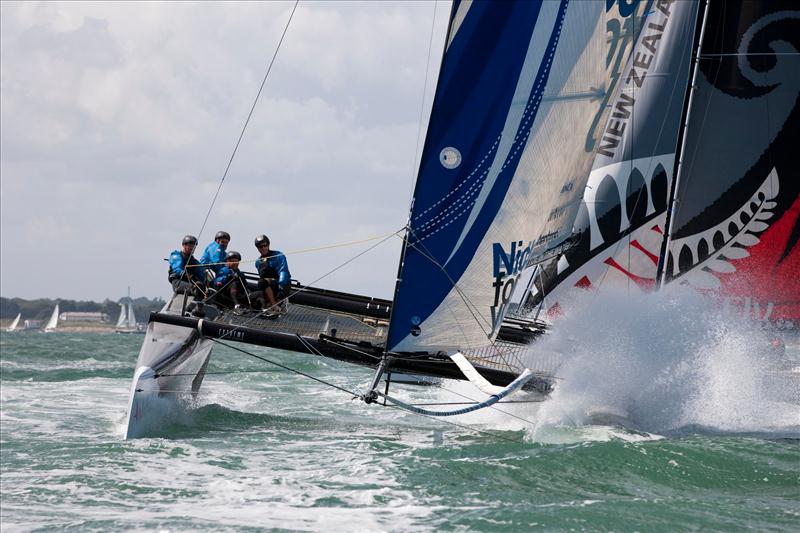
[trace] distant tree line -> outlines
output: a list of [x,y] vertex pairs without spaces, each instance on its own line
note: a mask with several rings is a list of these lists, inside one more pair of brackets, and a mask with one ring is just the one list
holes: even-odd
[[[0,319],[13,319],[18,313],[22,313],[22,319],[46,320],[52,312],[57,301],[61,312],[99,312],[106,313],[109,317],[111,322],[116,322],[120,313],[120,303],[127,305],[128,298],[124,297],[115,302],[108,299],[101,303],[90,301],[81,301],[62,299],[56,300],[46,299],[26,300],[18,298],[8,298],[0,297]],[[161,298],[151,299],[145,297],[133,298],[134,311],[137,318],[140,322],[146,321],[150,312],[161,310],[165,303]]]

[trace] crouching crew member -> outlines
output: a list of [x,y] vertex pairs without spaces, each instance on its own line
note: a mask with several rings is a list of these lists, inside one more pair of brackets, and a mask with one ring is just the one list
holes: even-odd
[[255,264],[260,279],[258,285],[259,293],[263,295],[265,303],[264,308],[269,312],[275,313],[279,312],[276,300],[288,297],[288,289],[291,277],[285,257],[280,251],[270,251],[270,241],[267,236],[262,234],[255,238],[255,245],[261,255]]
[[175,250],[170,254],[169,261],[169,280],[175,293],[184,293],[195,294],[195,296],[202,297],[202,291],[201,289],[204,285],[203,272],[203,268],[193,255],[195,249],[197,244],[197,238],[191,235],[186,235],[182,241],[181,250]]
[[234,313],[239,314],[244,313],[244,308],[242,304],[248,302],[248,296],[247,283],[243,273],[239,269],[239,263],[241,260],[241,255],[235,251],[227,252],[225,265],[221,268],[219,273],[215,278],[213,282],[214,288],[218,291],[218,295],[233,302],[234,308]]
[[200,259],[200,263],[208,267],[207,279],[211,282],[219,275],[226,262],[226,250],[230,240],[230,234],[224,231],[218,231],[215,236],[214,241],[207,245]]

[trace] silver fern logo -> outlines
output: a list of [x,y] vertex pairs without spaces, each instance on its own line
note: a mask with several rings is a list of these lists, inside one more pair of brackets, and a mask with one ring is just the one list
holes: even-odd
[[[721,284],[718,275],[733,273],[736,269],[732,262],[749,256],[748,248],[761,242],[757,236],[769,227],[768,221],[774,217],[773,209],[778,205],[773,200],[778,196],[779,182],[777,173],[774,168],[761,186],[745,204],[724,221],[702,232],[683,238],[673,240],[670,245],[670,253],[673,257],[671,274],[674,279],[681,278],[695,288],[714,290],[720,288]],[[681,264],[690,266],[681,268]]]

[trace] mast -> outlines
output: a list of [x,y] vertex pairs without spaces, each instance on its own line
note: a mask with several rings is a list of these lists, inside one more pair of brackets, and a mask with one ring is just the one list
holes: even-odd
[[703,9],[703,16],[698,38],[692,54],[692,60],[694,64],[692,78],[688,88],[689,94],[684,111],[684,119],[680,134],[680,141],[675,166],[674,177],[671,189],[670,199],[666,215],[666,231],[663,239],[657,267],[655,290],[659,290],[663,285],[667,276],[666,267],[669,250],[669,244],[674,228],[674,220],[673,213],[679,200],[677,196],[683,167],[683,160],[687,138],[686,134],[689,124],[692,105],[694,99],[703,41],[707,23],[708,9],[710,0],[705,0],[705,2],[698,5],[698,9]]

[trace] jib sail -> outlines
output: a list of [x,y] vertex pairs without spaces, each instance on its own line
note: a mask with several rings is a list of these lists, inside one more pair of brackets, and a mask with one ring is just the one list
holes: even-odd
[[[600,284],[650,290],[655,286],[659,256],[664,239],[667,211],[688,84],[698,11],[697,2],[658,1],[638,6],[621,26],[629,37],[629,42],[621,41],[615,53],[624,56],[626,60],[608,64],[612,76],[619,81],[609,102],[610,113],[594,145],[595,156],[575,222],[576,244],[537,272],[532,290],[525,303],[528,310],[541,305],[552,316],[569,307],[572,301],[581,298],[582,289],[597,288]],[[628,43],[633,46],[625,54]]]

